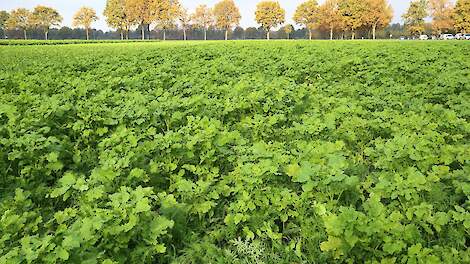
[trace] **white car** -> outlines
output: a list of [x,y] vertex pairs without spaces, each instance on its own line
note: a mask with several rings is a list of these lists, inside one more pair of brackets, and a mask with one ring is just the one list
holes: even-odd
[[419,39],[422,40],[427,40],[430,38],[426,35],[420,35]]
[[464,34],[463,34],[461,38],[461,39],[466,40],[470,40],[470,34],[468,33]]
[[459,40],[463,39],[463,34],[459,33],[455,35],[455,39]]
[[453,40],[455,39],[454,35],[450,34],[442,34],[440,37],[440,39],[445,40]]

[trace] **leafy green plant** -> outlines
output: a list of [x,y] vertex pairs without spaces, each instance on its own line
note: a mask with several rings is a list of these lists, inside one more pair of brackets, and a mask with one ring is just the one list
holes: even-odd
[[0,263],[392,263],[469,263],[470,209],[469,87],[470,47],[462,42],[271,42],[241,42],[222,43],[97,43],[93,45],[25,46],[2,45],[0,65]]

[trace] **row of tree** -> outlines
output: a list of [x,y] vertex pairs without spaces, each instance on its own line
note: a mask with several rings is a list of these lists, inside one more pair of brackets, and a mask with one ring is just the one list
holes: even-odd
[[27,29],[32,28],[39,28],[43,30],[45,35],[45,39],[47,39],[49,30],[53,26],[58,26],[62,22],[62,18],[58,11],[52,8],[43,6],[36,6],[32,12],[24,8],[20,8],[13,10],[10,14],[5,11],[0,11],[0,20],[2,28],[22,30],[24,34],[24,38],[27,39]]
[[[292,25],[287,25],[276,29],[271,29],[270,36],[271,39],[309,39],[309,31],[303,27],[292,27]],[[260,26],[254,27],[245,27],[238,26],[229,32],[228,38],[234,40],[266,39],[267,32]],[[86,30],[82,28],[64,26],[51,28],[48,34],[49,40],[78,39],[84,39],[86,35]],[[398,23],[394,23],[384,28],[376,30],[377,39],[387,39],[392,37],[395,39],[408,35],[403,25]],[[88,31],[90,39],[99,40],[121,40],[120,32],[112,29],[106,30],[92,28]],[[211,26],[206,33],[208,40],[225,40],[225,31]],[[179,26],[166,31],[166,40],[183,40],[184,36],[183,30]],[[200,40],[204,39],[204,30],[192,27],[186,31],[187,40]],[[318,28],[312,31],[312,39],[330,39],[330,32],[326,29]],[[23,31],[9,30],[5,32],[0,31],[0,39],[5,37],[4,33],[11,39],[23,39]],[[145,28],[146,34],[146,38],[163,40],[163,30],[153,29],[149,30]],[[44,31],[37,29],[32,29],[28,31],[28,39],[44,39]],[[366,28],[362,28],[356,31],[356,38],[372,39],[372,32]],[[135,27],[129,31],[129,39],[136,40],[141,38],[141,28]],[[334,35],[334,39],[350,38],[350,32],[346,32],[344,35],[339,33]],[[426,23],[425,28],[426,34],[432,34],[431,23]]]
[[[188,27],[195,27],[207,31],[211,26],[225,31],[226,40],[230,30],[239,25],[241,17],[240,11],[233,0],[221,0],[212,8],[205,5],[198,6],[193,14],[188,14],[187,10],[182,6],[178,0],[108,0],[104,14],[109,25],[122,32],[123,39],[131,27],[139,25],[142,30],[142,39],[145,39],[145,28],[154,25],[156,29],[164,31],[174,28],[178,23],[183,30],[184,36]],[[389,24],[393,16],[393,10],[386,0],[328,0],[320,6],[316,0],[309,0],[299,5],[293,18],[296,23],[305,27],[309,32],[310,39],[312,36],[312,31],[317,28],[329,28],[331,40],[335,31],[342,32],[351,31],[354,39],[356,30],[362,27],[371,27],[375,39],[375,32],[378,27],[384,27]],[[256,20],[266,31],[266,38],[269,39],[271,30],[285,23],[285,11],[277,1],[262,1],[257,6],[255,14]],[[286,30],[293,29],[292,25],[287,25]]]
[[[140,38],[150,38],[151,28],[162,33],[162,39],[166,39],[167,31],[175,32],[175,27],[181,29],[183,39],[187,39],[189,29],[203,31],[203,39],[207,40],[209,30],[215,30],[224,31],[224,39],[228,39],[229,33],[238,26],[241,19],[240,11],[233,0],[222,0],[211,8],[205,5],[199,5],[191,15],[181,4],[179,0],[107,0],[104,15],[109,26],[118,31],[121,39],[129,38],[129,32],[136,27],[140,30]],[[296,24],[303,26],[311,40],[313,36],[313,31],[317,29],[329,32],[329,38],[333,40],[335,32],[343,38],[347,35],[354,39],[358,32],[368,31],[370,36],[375,40],[377,30],[387,27],[392,19],[393,13],[391,5],[385,0],[327,0],[320,6],[316,0],[307,0],[298,6],[293,18]],[[458,0],[454,6],[449,0],[412,0],[407,12],[403,16],[406,28],[410,34],[415,35],[423,33],[426,29],[425,17],[432,17],[432,32],[438,34],[447,31],[470,32],[470,0]],[[31,11],[23,8],[19,8],[9,13],[0,10],[0,29],[22,31],[26,40],[28,30],[41,30],[47,40],[50,28],[59,25],[62,21],[60,14],[53,8],[42,6],[38,6]],[[271,30],[285,24],[285,11],[277,1],[262,1],[257,6],[255,14],[256,22],[261,25],[267,39],[271,39]],[[91,7],[81,7],[73,17],[73,26],[83,28],[89,40],[92,23],[98,20],[96,13]],[[286,25],[280,29],[289,37],[294,30],[293,25]]]
[[[198,6],[193,14],[188,14],[187,10],[181,6],[179,0],[108,0],[104,14],[109,25],[122,32],[127,32],[132,26],[140,25],[142,32],[142,39],[145,38],[145,26],[155,25],[155,28],[163,31],[163,40],[167,30],[175,27],[178,21],[182,29],[185,40],[187,28],[193,27],[201,29],[205,32],[211,27],[225,30],[225,40],[232,28],[239,25],[241,16],[238,8],[233,0],[221,0],[212,8],[202,5]],[[343,38],[346,32],[350,32],[350,37],[354,39],[357,31],[366,29],[370,30],[372,38],[376,39],[376,31],[389,25],[393,17],[393,9],[387,0],[327,0],[320,6],[316,0],[307,0],[298,6],[293,18],[296,24],[303,26],[309,33],[309,38],[312,39],[313,30],[318,29],[328,30],[332,40],[335,32],[340,33]],[[407,12],[403,17],[405,21],[405,26],[410,34],[421,34],[425,29],[425,18],[431,16],[433,20],[432,24],[436,34],[453,30],[464,32],[470,32],[470,0],[458,0],[455,6],[448,0],[413,0]],[[285,11],[277,1],[262,1],[257,6],[255,13],[256,22],[265,30],[267,39],[269,39],[271,30],[285,23]],[[293,29],[293,25],[286,25],[284,29],[288,36]]]
[[425,19],[430,16],[432,19],[432,28],[433,34],[439,35],[443,33],[452,31],[464,33],[470,32],[470,0],[459,0],[454,4],[448,0],[413,0],[410,5],[407,11],[403,16],[407,30],[413,35],[418,35],[424,33],[426,24]]
[[[2,31],[9,30],[15,30],[22,31],[24,39],[27,39],[27,31],[36,29],[43,31],[45,40],[47,40],[50,29],[55,26],[59,26],[63,19],[57,10],[50,7],[40,5],[37,6],[31,11],[25,8],[19,8],[14,10],[9,13],[5,11],[0,11],[0,28]],[[89,39],[89,31],[92,23],[98,20],[96,13],[92,8],[82,7],[75,14],[73,18],[73,25],[77,27],[83,26],[86,31],[86,38]]]
[[184,38],[187,39],[186,30],[192,26],[202,29],[204,32],[204,39],[207,39],[207,30],[212,26],[225,30],[225,39],[228,39],[228,31],[239,24],[241,17],[239,9],[232,0],[223,0],[215,5],[212,9],[204,5],[198,6],[193,14],[189,14],[187,10],[181,4],[179,0],[108,0],[104,11],[104,15],[109,26],[118,30],[121,32],[121,38],[128,38],[128,32],[133,27],[138,25],[141,29],[141,37],[145,40],[145,28],[149,29],[152,24],[155,28],[163,31],[163,39],[166,39],[166,31],[175,28],[178,23],[183,30]]

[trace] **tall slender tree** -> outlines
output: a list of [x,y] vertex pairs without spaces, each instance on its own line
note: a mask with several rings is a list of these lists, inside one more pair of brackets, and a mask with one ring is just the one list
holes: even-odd
[[190,14],[188,12],[186,8],[181,8],[181,9],[178,15],[178,19],[183,31],[183,39],[186,40],[187,40],[187,31],[190,27],[192,22],[192,18]]
[[32,27],[31,16],[31,12],[27,9],[23,8],[19,8],[12,11],[11,12],[9,17],[5,22],[5,27],[6,29],[15,30],[19,30],[23,31],[24,38],[26,41],[27,37],[27,30],[31,28]]
[[207,40],[207,32],[209,28],[210,27],[214,25],[214,18],[213,13],[211,9],[205,5],[200,5],[196,7],[195,12],[192,16],[192,19],[194,23],[198,28],[202,28],[204,32],[204,40]]
[[154,18],[152,7],[152,0],[125,0],[125,9],[128,14],[129,20],[131,23],[139,25],[141,29],[141,36],[142,40],[145,40],[145,29],[153,22]]
[[129,13],[126,7],[126,0],[107,0],[105,9],[103,13],[106,19],[107,24],[111,27],[118,30],[120,33],[121,40],[123,40],[126,34],[126,39],[130,38],[128,33],[132,24],[130,20]]
[[286,33],[287,39],[290,39],[290,35],[294,30],[294,29],[293,25],[289,24],[288,24],[283,27],[283,31]]
[[82,26],[85,28],[86,34],[86,39],[89,40],[89,32],[92,23],[98,20],[98,16],[96,14],[95,10],[89,7],[81,7],[75,14],[73,18],[73,26],[78,27]]
[[412,35],[418,35],[424,32],[425,19],[427,16],[427,0],[413,0],[410,5],[406,12],[403,16],[405,26],[408,32]]
[[342,28],[342,17],[339,12],[339,9],[338,0],[326,0],[319,8],[318,12],[319,17],[319,21],[320,27],[324,28],[328,30],[329,30],[330,40],[334,39],[333,38],[334,32],[337,29]]
[[460,32],[466,33],[470,33],[470,0],[457,0],[453,17],[455,22],[455,28]]
[[176,21],[180,14],[182,10],[181,4],[180,4],[179,0],[154,0],[152,3],[152,21],[156,23],[156,28],[163,30],[163,40],[166,40],[166,32],[168,29],[175,28],[176,24]]
[[280,5],[278,1],[264,1],[259,3],[258,3],[255,15],[257,23],[261,25],[266,32],[267,32],[266,37],[269,41],[270,37],[270,30],[275,27],[279,26],[285,22],[285,11]]
[[2,38],[5,38],[6,34],[5,29],[6,29],[5,24],[9,17],[10,16],[8,12],[3,10],[1,10],[0,13],[0,30],[1,30],[3,35]]
[[391,5],[385,0],[364,0],[367,5],[367,9],[365,17],[365,24],[369,26],[372,30],[373,39],[376,39],[376,30],[379,28],[383,28],[389,25],[393,17],[393,10]]
[[41,29],[44,31],[45,39],[48,40],[48,35],[49,31],[52,26],[58,26],[63,21],[62,17],[57,10],[53,9],[54,8],[39,5],[35,7],[32,13],[31,18],[32,24],[36,27]]
[[318,26],[319,19],[319,15],[318,10],[319,12],[318,2],[315,0],[308,0],[298,6],[295,12],[293,19],[297,24],[302,25],[306,27],[309,33],[309,39],[312,40],[312,32],[314,28]]
[[235,26],[239,25],[241,19],[241,15],[239,10],[233,0],[222,0],[216,4],[213,11],[215,19],[216,26],[221,29],[225,30],[225,40],[228,40],[228,32]]
[[362,0],[339,0],[339,11],[342,17],[343,25],[345,28],[351,31],[351,38],[355,40],[356,30],[363,26],[367,25],[367,17],[368,13],[367,12],[368,8],[367,6],[367,2]]
[[452,3],[448,0],[428,0],[429,13],[432,18],[432,27],[434,32],[439,35],[446,31],[452,30],[454,27],[454,18],[453,20],[454,7]]

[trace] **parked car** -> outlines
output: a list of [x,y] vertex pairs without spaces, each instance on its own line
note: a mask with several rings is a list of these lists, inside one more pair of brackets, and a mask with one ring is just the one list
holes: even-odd
[[419,39],[422,40],[427,40],[430,38],[426,35],[420,35]]
[[463,40],[470,40],[470,33],[465,33],[467,34],[463,34],[462,37]]
[[455,35],[455,39],[459,40],[463,39],[463,34],[459,33]]
[[440,39],[445,40],[453,40],[455,39],[454,35],[450,34],[442,34],[440,37]]

